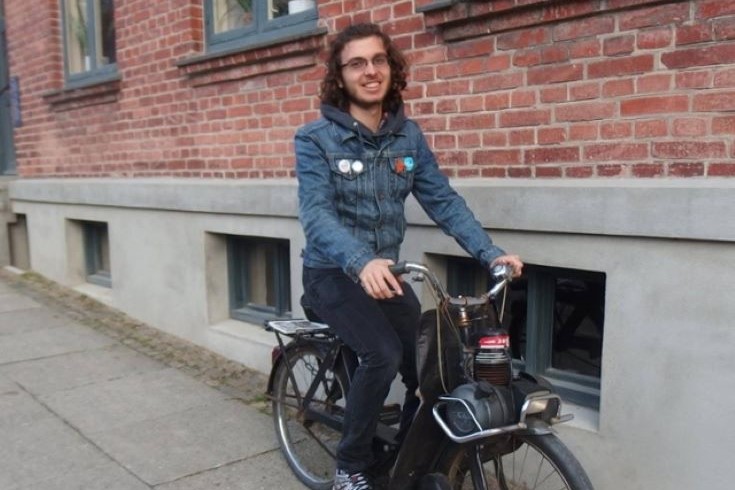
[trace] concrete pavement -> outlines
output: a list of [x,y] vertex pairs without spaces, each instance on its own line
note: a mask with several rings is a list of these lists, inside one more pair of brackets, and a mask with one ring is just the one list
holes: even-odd
[[98,490],[183,490],[216,489],[222,490],[301,489],[279,453],[267,405],[262,396],[265,378],[197,347],[140,324],[111,309],[34,276],[17,277],[4,270],[0,272],[0,454],[0,490]]

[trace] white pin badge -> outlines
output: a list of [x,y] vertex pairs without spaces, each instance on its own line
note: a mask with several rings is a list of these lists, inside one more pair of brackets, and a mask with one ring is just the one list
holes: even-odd
[[352,162],[351,169],[356,173],[361,173],[364,169],[364,164],[359,160],[355,160],[357,161]]
[[350,161],[346,159],[342,159],[337,162],[337,166],[339,171],[344,174],[345,174],[350,172],[351,165]]

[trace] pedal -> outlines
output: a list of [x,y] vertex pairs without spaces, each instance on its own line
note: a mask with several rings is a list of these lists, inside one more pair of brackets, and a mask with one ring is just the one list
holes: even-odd
[[394,425],[399,423],[401,419],[401,408],[400,404],[396,403],[395,404],[385,405],[382,409],[379,416],[379,421],[386,425]]

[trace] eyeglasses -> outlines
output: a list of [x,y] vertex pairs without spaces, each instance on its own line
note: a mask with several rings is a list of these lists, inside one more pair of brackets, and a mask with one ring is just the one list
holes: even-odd
[[374,68],[378,69],[385,68],[389,63],[388,55],[380,54],[373,57],[371,61],[360,57],[351,59],[345,63],[340,65],[340,68],[346,68],[351,71],[356,72],[361,72],[365,70],[370,62]]

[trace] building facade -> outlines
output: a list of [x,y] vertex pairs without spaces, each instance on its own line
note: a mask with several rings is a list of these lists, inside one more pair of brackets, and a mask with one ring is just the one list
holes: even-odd
[[[377,21],[405,52],[411,65],[405,110],[422,126],[443,170],[499,245],[524,257],[527,274],[511,291],[506,322],[516,338],[513,349],[516,365],[548,378],[562,394],[576,420],[558,429],[600,489],[724,489],[733,486],[728,456],[735,450],[735,433],[726,416],[735,398],[733,304],[729,299],[735,262],[735,0],[415,0],[391,2],[376,0],[289,1],[285,0],[59,0],[31,6],[20,0],[1,0],[0,11],[0,261],[34,271],[101,300],[144,322],[266,372],[274,339],[261,328],[264,319],[300,315],[300,252],[304,240],[298,221],[292,135],[299,126],[318,117],[324,51],[337,31],[354,22]],[[486,286],[486,276],[410,201],[403,258],[422,261],[440,271],[453,291],[474,292]]]

